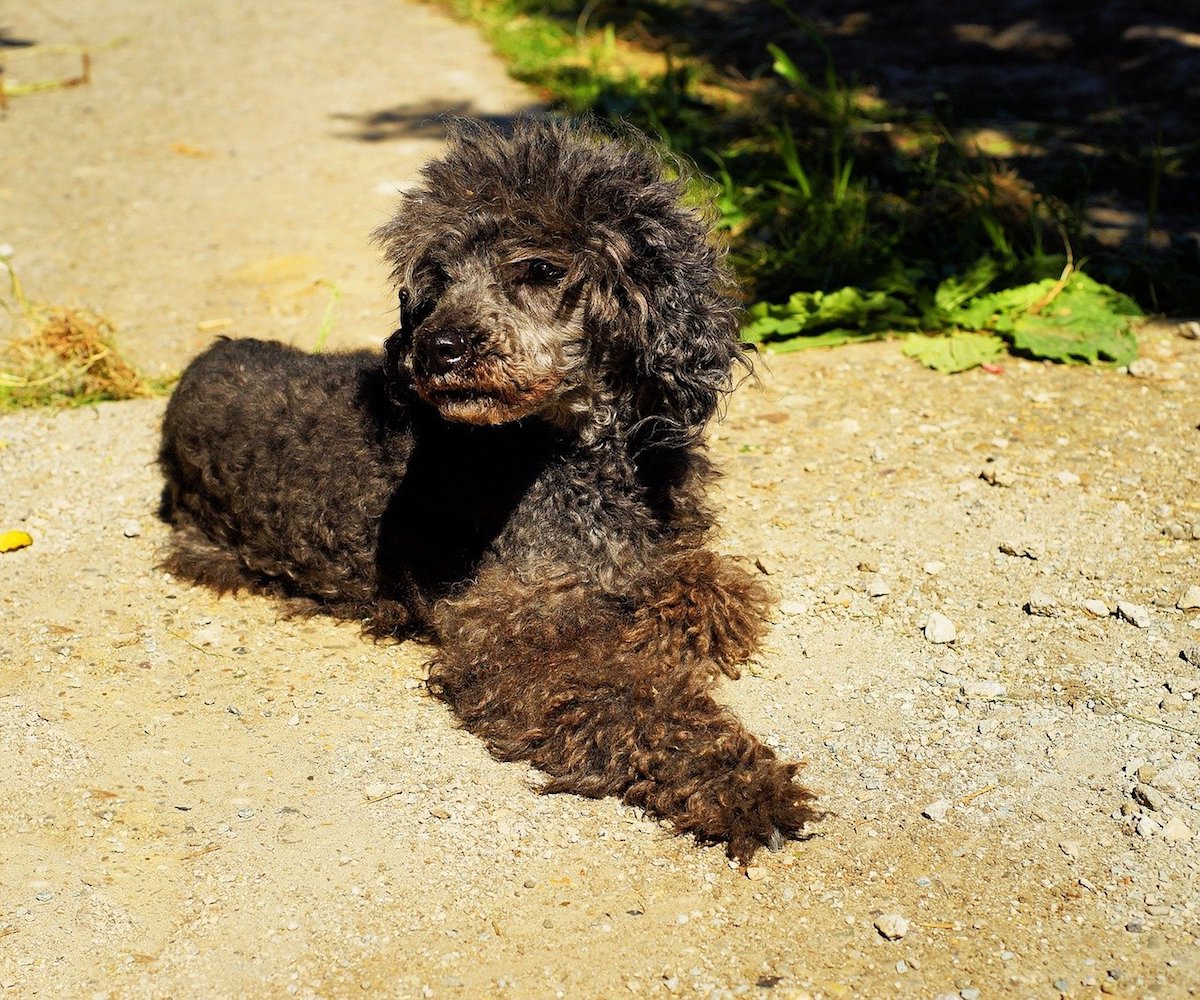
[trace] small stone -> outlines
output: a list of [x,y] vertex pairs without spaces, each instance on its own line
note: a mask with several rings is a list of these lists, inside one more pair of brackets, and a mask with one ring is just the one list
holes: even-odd
[[865,559],[860,561],[857,565],[858,571],[866,573],[878,573],[880,566],[875,560]]
[[1125,931],[1132,933],[1141,933],[1145,930],[1143,921],[1139,918],[1134,918],[1129,920],[1125,926]]
[[1145,357],[1140,357],[1129,363],[1127,370],[1130,376],[1137,378],[1152,378],[1158,374],[1158,364],[1154,359]]
[[1195,610],[1200,609],[1200,585],[1191,585],[1180,599],[1176,602],[1176,607],[1181,610]]
[[1054,615],[1057,610],[1057,600],[1052,596],[1040,591],[1034,591],[1030,595],[1025,608],[1029,615],[1049,617]]
[[1111,616],[1111,610],[1105,602],[1097,599],[1084,600],[1082,606],[1085,612],[1091,616],[1097,618],[1105,618]]
[[1200,789],[1200,765],[1189,760],[1181,760],[1173,763],[1157,772],[1147,783],[1168,794],[1186,794],[1194,797]]
[[836,592],[828,595],[824,598],[824,603],[829,606],[838,607],[850,607],[853,601],[853,593],[847,589],[840,589]]
[[136,538],[140,536],[141,532],[140,523],[136,520],[129,519],[122,523],[122,533],[125,538]]
[[438,819],[444,820],[449,819],[451,814],[445,809],[441,807],[430,810],[430,815]]
[[1081,481],[1080,476],[1073,472],[1064,470],[1055,474],[1054,478],[1062,485],[1066,486],[1075,485]]
[[980,473],[979,477],[992,486],[1009,488],[1016,484],[1016,475],[1005,466],[997,463],[992,463],[985,467]]
[[932,644],[946,644],[954,642],[957,637],[956,629],[953,623],[945,616],[937,612],[932,612],[928,617],[924,629],[925,638]]
[[932,560],[927,562],[923,565],[923,569],[926,574],[933,576],[942,572],[945,568],[945,563],[938,560]]
[[898,913],[886,913],[881,915],[874,921],[874,926],[885,939],[892,941],[898,940],[906,936],[909,930],[909,921]]
[[1150,626],[1151,620],[1149,613],[1145,608],[1139,605],[1123,601],[1117,603],[1117,613],[1119,617],[1139,628],[1146,628]]
[[1173,713],[1181,713],[1188,710],[1189,704],[1180,694],[1170,693],[1162,698],[1159,703],[1159,709],[1164,712]]
[[1148,785],[1138,783],[1133,790],[1132,798],[1152,811],[1160,811],[1164,809],[1167,803],[1167,798],[1163,793]]
[[1195,666],[1200,667],[1200,644],[1191,644],[1183,648],[1180,653],[1181,658],[1187,662]]
[[1181,818],[1176,816],[1171,818],[1162,829],[1162,837],[1169,842],[1180,843],[1189,841],[1193,835],[1191,830]]
[[967,681],[962,683],[960,687],[963,695],[969,698],[980,698],[990,700],[1002,699],[1007,697],[1007,691],[1005,686],[999,682],[983,680],[984,681]]
[[800,617],[808,614],[809,607],[805,602],[793,600],[788,600],[781,603],[779,607],[781,612],[786,615],[794,617]]
[[764,881],[768,875],[767,869],[762,866],[750,865],[746,870],[746,876],[751,881]]
[[1066,979],[1058,978],[1053,981],[1052,986],[1061,993],[1067,993],[1070,988],[1070,984]]
[[1196,321],[1188,321],[1178,325],[1177,332],[1180,337],[1190,340],[1200,340],[1200,322]]
[[1006,541],[999,544],[999,551],[1003,554],[1019,558],[1027,558],[1031,560],[1036,560],[1040,558],[1040,549],[1036,548],[1025,543],[1021,543],[1010,541]]
[[366,795],[370,799],[377,799],[384,795],[388,790],[386,785],[382,782],[375,781],[367,784],[364,790]]
[[1143,764],[1136,769],[1136,776],[1139,782],[1146,784],[1152,783],[1159,773],[1158,769],[1150,764]]
[[980,989],[972,987],[964,988],[959,991],[959,997],[963,1000],[980,1000],[981,994]]
[[1080,843],[1073,841],[1064,841],[1059,844],[1059,848],[1066,857],[1073,859],[1077,858],[1080,850]]
[[1158,826],[1149,816],[1143,815],[1137,821],[1135,825],[1135,830],[1138,835],[1149,840],[1158,830]]
[[866,593],[871,597],[880,597],[889,595],[891,591],[889,585],[879,576],[875,576],[866,584]]
[[952,802],[948,799],[938,799],[926,806],[922,812],[922,816],[936,822],[940,822],[944,820],[949,810],[952,806]]

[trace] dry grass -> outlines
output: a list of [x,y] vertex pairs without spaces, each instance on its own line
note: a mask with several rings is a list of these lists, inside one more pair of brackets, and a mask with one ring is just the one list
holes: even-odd
[[170,386],[171,379],[148,379],[124,358],[114,346],[115,332],[109,320],[87,309],[45,305],[28,300],[10,263],[0,257],[0,265],[9,273],[11,301],[2,301],[18,327],[28,331],[0,347],[0,413],[30,407],[84,405],[101,401],[141,398],[162,394]]

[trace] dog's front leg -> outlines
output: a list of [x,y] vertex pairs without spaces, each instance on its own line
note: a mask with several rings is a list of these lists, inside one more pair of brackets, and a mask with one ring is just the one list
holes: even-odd
[[534,588],[495,572],[482,577],[465,597],[445,602],[439,612],[442,646],[430,672],[432,687],[454,707],[466,727],[484,739],[497,758],[528,761],[552,777],[544,790],[596,797],[615,794],[705,841],[726,841],[729,853],[745,863],[760,846],[777,847],[817,816],[810,793],[792,781],[798,765],[782,762],[710,696],[717,669],[713,662],[691,657],[668,659],[657,650],[629,642],[630,612],[599,598],[587,587],[566,578]]

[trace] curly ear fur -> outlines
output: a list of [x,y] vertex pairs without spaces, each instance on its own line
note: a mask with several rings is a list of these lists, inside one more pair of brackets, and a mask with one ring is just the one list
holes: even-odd
[[734,363],[749,365],[739,336],[740,308],[723,254],[710,243],[711,224],[699,211],[681,204],[689,170],[631,129],[614,136],[594,123],[519,119],[508,136],[481,122],[452,122],[449,153],[426,166],[423,185],[404,194],[397,215],[375,234],[393,265],[392,279],[418,297],[427,294],[439,253],[454,257],[445,241],[466,238],[467,229],[494,226],[501,239],[571,248],[576,264],[568,278],[583,297],[597,370],[606,374],[618,425],[649,444],[685,444],[695,440],[730,388]]

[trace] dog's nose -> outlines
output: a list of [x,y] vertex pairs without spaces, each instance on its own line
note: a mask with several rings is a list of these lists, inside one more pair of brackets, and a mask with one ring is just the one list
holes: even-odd
[[425,369],[431,374],[444,374],[463,362],[469,352],[469,344],[467,338],[461,333],[451,329],[438,332],[423,341],[420,351],[420,361]]

